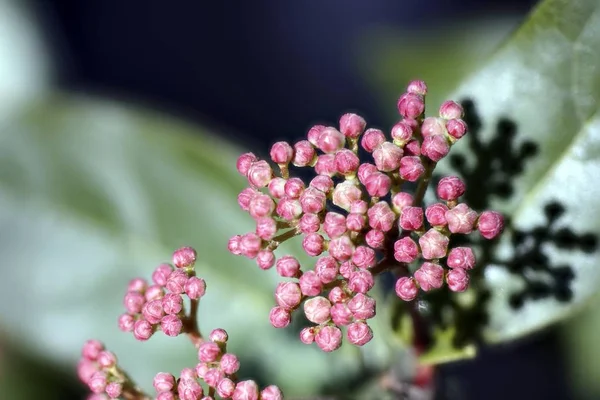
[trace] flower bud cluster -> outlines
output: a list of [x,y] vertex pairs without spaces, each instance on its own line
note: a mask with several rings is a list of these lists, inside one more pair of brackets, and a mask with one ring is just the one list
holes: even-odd
[[194,266],[196,258],[196,251],[190,247],[184,247],[175,251],[173,255],[173,264],[161,264],[153,272],[151,285],[145,280],[141,278],[136,278],[130,281],[124,300],[126,312],[119,317],[118,324],[120,329],[125,332],[133,332],[135,339],[143,341],[148,340],[157,330],[161,330],[168,336],[176,336],[183,332],[185,319],[184,295],[193,301],[197,301],[205,294],[206,284],[204,280],[195,276]]
[[84,345],[82,349],[80,361],[78,362],[77,369],[79,379],[88,386],[95,399],[108,398],[114,399],[120,398],[125,392],[134,393],[138,390],[130,386],[127,377],[117,364],[117,358],[113,353],[105,349],[104,345],[100,341],[94,340],[88,340]]
[[[289,325],[294,311],[302,308],[307,319],[315,324],[301,331],[301,339],[305,344],[314,342],[326,352],[340,347],[343,334],[340,328],[345,327],[348,342],[361,346],[370,341],[372,332],[366,321],[375,315],[375,300],[367,294],[374,286],[376,274],[399,265],[389,265],[392,258],[405,266],[422,257],[426,261],[412,278],[400,278],[396,287],[399,298],[412,300],[420,289],[426,291],[441,287],[445,274],[439,260],[446,258],[450,234],[469,233],[475,226],[485,238],[493,238],[501,229],[501,215],[489,212],[478,215],[463,204],[455,203],[459,196],[450,192],[458,189],[446,182],[458,180],[452,176],[438,186],[438,196],[446,202],[422,209],[423,189],[415,196],[401,190],[404,183],[415,182],[425,190],[436,163],[447,155],[452,145],[467,132],[462,106],[452,101],[443,102],[438,117],[424,117],[427,88],[423,81],[412,81],[396,104],[401,118],[387,135],[380,129],[366,129],[366,121],[357,114],[343,114],[337,127],[318,125],[311,128],[304,139],[294,144],[277,141],[270,150],[271,163],[248,152],[238,158],[236,170],[247,179],[249,186],[238,195],[238,205],[256,221],[256,231],[232,237],[227,246],[231,253],[254,259],[261,269],[275,268],[286,281],[279,284],[275,291],[276,306],[270,311],[270,323],[279,329]],[[453,291],[465,290],[469,278],[464,274],[475,260],[469,248],[454,248],[447,263],[451,270],[445,279]],[[283,241],[301,235],[303,251],[310,256],[318,257],[312,269],[303,268],[296,257],[287,254],[277,260],[274,252]],[[289,175],[292,168],[311,168],[316,175],[309,183]],[[366,163],[359,158],[359,146],[372,156]],[[385,259],[389,266],[381,268]]]

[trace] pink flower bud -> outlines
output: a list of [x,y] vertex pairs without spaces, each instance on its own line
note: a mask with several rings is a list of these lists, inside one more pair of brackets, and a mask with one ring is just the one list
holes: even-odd
[[393,139],[393,143],[398,146],[402,147],[412,138],[413,130],[409,124],[404,121],[400,121],[400,122],[393,126],[391,130],[391,135]]
[[435,228],[431,228],[424,234],[419,238],[419,243],[421,250],[423,258],[428,260],[435,259],[439,259],[445,257],[446,255],[449,242],[449,238],[441,233],[437,230]]
[[374,266],[376,262],[376,256],[375,252],[372,248],[365,246],[358,246],[355,250],[352,256],[352,261],[357,267],[361,268],[366,269],[370,268]]
[[472,232],[475,223],[477,219],[477,213],[471,209],[466,205],[467,204],[462,203],[446,212],[445,216],[448,223],[448,227],[451,232],[454,233],[468,234]]
[[300,271],[300,265],[297,259],[292,256],[288,255],[280,258],[276,263],[276,269],[279,275],[283,277],[295,277]]
[[315,271],[308,271],[302,275],[299,280],[299,284],[301,289],[302,294],[306,296],[316,296],[320,294],[322,290],[322,283]]
[[298,223],[298,228],[303,234],[314,233],[320,229],[321,223],[319,216],[315,214],[311,213],[305,213],[300,219]]
[[399,225],[401,229],[408,231],[418,230],[422,228],[423,222],[423,208],[419,207],[408,206],[403,208],[399,221]]
[[173,264],[178,268],[189,268],[193,267],[196,260],[197,252],[191,247],[183,247],[173,252]]
[[363,132],[366,126],[366,121],[360,116],[356,114],[351,113],[343,114],[340,120],[340,130],[343,135],[349,138],[357,139]]
[[353,272],[350,276],[348,287],[352,292],[365,294],[374,287],[374,277],[369,271],[365,270],[359,270]]
[[425,106],[423,96],[413,93],[404,93],[399,99],[397,103],[399,114],[406,118],[418,118],[424,111]]
[[216,361],[221,354],[221,349],[216,343],[212,342],[203,342],[198,349],[198,360],[202,362],[208,363]]
[[292,159],[294,155],[294,151],[290,144],[284,141],[280,141],[273,144],[270,151],[270,156],[273,162],[282,165],[287,165]]
[[468,128],[466,123],[461,119],[452,119],[447,122],[447,129],[448,133],[451,137],[455,139],[459,139],[463,137],[466,133]]
[[427,87],[424,81],[420,80],[414,80],[409,83],[407,87],[407,93],[411,93],[416,94],[423,96],[427,95]]
[[251,380],[245,380],[247,381],[242,381],[237,384],[235,389],[231,397],[234,400],[259,400],[259,392],[257,384]]
[[157,324],[162,320],[160,319],[164,316],[164,312],[161,299],[157,299],[149,302],[145,304],[143,308],[142,313],[143,318],[152,324]]
[[404,152],[405,156],[417,156],[421,155],[421,146],[418,140],[410,140],[404,147]]
[[335,165],[335,158],[334,154],[323,154],[318,156],[317,157],[317,161],[314,168],[316,173],[320,175],[330,176],[328,177],[334,176],[337,172]]
[[111,399],[115,399],[120,397],[122,393],[122,384],[117,382],[112,382],[107,385],[105,390],[107,394]]
[[437,289],[441,287],[443,283],[444,273],[444,269],[438,264],[433,263],[429,262],[426,262],[414,273],[414,277],[423,291],[428,291],[432,289]]
[[339,270],[340,275],[345,279],[350,279],[351,276],[353,272],[357,269],[351,261],[346,261],[341,264]]
[[284,187],[285,194],[287,198],[295,199],[299,198],[305,189],[305,185],[303,181],[299,178],[290,178],[286,183]]
[[263,217],[267,217],[271,215],[275,208],[275,204],[271,197],[267,195],[263,194],[257,194],[250,202],[248,211],[251,217],[256,220]]
[[256,228],[255,232],[258,237],[266,241],[271,240],[276,235],[277,231],[277,223],[273,218],[269,217],[263,217],[256,220]]
[[425,214],[427,220],[432,226],[441,227],[446,225],[447,223],[445,216],[445,214],[448,210],[447,206],[441,203],[436,203],[427,207]]
[[[155,300],[159,301],[163,310],[167,314],[178,314],[183,308],[183,300],[180,294],[170,293],[164,296],[162,300]],[[161,314],[159,318],[162,318],[162,314]]]
[[412,195],[409,193],[404,192],[400,192],[395,194],[392,198],[392,204],[393,208],[396,212],[400,213],[405,207],[412,206],[414,200]]
[[370,327],[364,322],[356,322],[348,325],[347,335],[348,341],[353,344],[358,346],[362,346],[369,342],[373,337],[373,333]]
[[105,351],[101,351],[98,355],[97,361],[100,367],[103,368],[111,368],[116,365],[117,361],[116,355],[113,353],[109,351],[103,350]]
[[366,201],[362,200],[357,200],[351,204],[350,211],[350,213],[366,214],[367,211],[369,207],[369,205]]
[[303,249],[308,255],[313,256],[318,256],[323,252],[324,248],[324,238],[320,234],[314,233],[310,233],[304,237],[302,244]]
[[238,371],[240,367],[240,363],[236,355],[229,353],[225,353],[221,358],[220,363],[220,367],[226,375],[230,375],[234,374]]
[[257,264],[260,269],[265,270],[269,269],[275,264],[276,258],[274,254],[271,250],[261,250],[257,255],[256,260]]
[[154,271],[152,275],[152,279],[155,284],[163,286],[166,285],[167,280],[169,276],[173,270],[172,266],[168,264],[160,264]]
[[315,336],[315,331],[313,327],[306,327],[301,330],[300,335],[300,340],[305,344],[310,344],[314,342]]
[[181,378],[178,383],[177,391],[179,396],[180,400],[197,400],[203,396],[203,389],[197,381],[193,379],[185,378]]
[[439,135],[434,135],[425,137],[421,146],[421,154],[427,157],[433,161],[438,162],[448,154],[450,148],[447,140],[445,136]]
[[394,244],[394,258],[398,261],[402,263],[411,263],[416,259],[419,254],[419,250],[417,244],[410,237],[406,236],[398,240]]
[[477,224],[477,228],[482,236],[487,239],[493,239],[499,235],[502,231],[504,227],[504,220],[503,216],[499,213],[494,211],[483,211],[479,217]]
[[284,328],[290,324],[291,320],[291,314],[287,310],[282,307],[276,306],[271,309],[269,316],[269,320],[273,327],[278,328]]
[[361,140],[361,145],[367,152],[371,152],[379,145],[385,141],[385,137],[384,133],[380,130],[371,128],[366,131],[363,136]]
[[233,254],[236,255],[241,255],[241,249],[240,245],[241,241],[241,235],[236,235],[232,237],[231,237],[228,242],[228,251]]
[[249,210],[250,204],[252,200],[253,199],[258,195],[260,195],[260,192],[253,188],[244,188],[239,194],[237,198],[238,205],[239,205],[242,210],[247,211]]
[[327,127],[322,131],[317,140],[317,147],[325,153],[334,153],[338,150],[344,147],[345,143],[345,138],[343,134],[336,129],[332,127]]
[[371,228],[385,232],[391,230],[393,226],[396,219],[396,215],[390,208],[387,202],[381,201],[371,207],[367,212],[369,220],[369,224]]
[[285,185],[287,181],[284,179],[280,177],[275,177],[270,181],[268,185],[268,189],[269,193],[273,198],[278,199],[282,198],[285,194]]
[[440,107],[439,112],[440,117],[448,120],[453,119],[462,118],[464,114],[462,106],[455,102],[450,100],[443,103]]
[[357,185],[358,182],[347,180],[335,186],[332,197],[333,204],[347,211],[349,210],[353,202],[361,200],[362,194],[361,190]]
[[[225,379],[225,374],[218,368],[209,368],[204,374],[203,380],[204,380],[209,387],[213,387],[215,388],[218,386],[219,382]],[[233,393],[233,389],[232,387],[232,391]]]
[[152,325],[147,321],[143,319],[135,321],[133,332],[134,337],[138,340],[143,341],[147,340],[151,337],[154,332]]
[[311,127],[307,134],[307,138],[309,142],[310,143],[314,146],[317,146],[317,142],[319,137],[323,131],[326,127],[322,125],[316,125],[312,127]]
[[185,285],[188,280],[188,275],[184,271],[180,270],[175,270],[170,275],[167,281],[166,288],[172,293],[180,294],[184,292]]
[[382,197],[388,194],[391,188],[392,184],[391,178],[387,175],[383,173],[377,172],[369,175],[366,179],[364,183],[366,189],[370,196],[377,197]]
[[331,256],[325,256],[327,257],[322,257],[317,260],[314,270],[317,275],[323,284],[326,284],[332,282],[336,279],[338,274],[339,266],[338,262]]
[[167,315],[162,318],[161,323],[161,329],[166,336],[174,337],[178,335],[182,332],[183,324],[180,318],[175,315]]
[[346,232],[346,220],[344,215],[338,213],[332,212],[327,212],[323,224],[323,228],[324,230],[330,238],[338,238]]
[[132,332],[134,328],[135,319],[132,315],[126,314],[121,314],[118,320],[118,326],[121,331],[126,332]]
[[239,249],[240,249],[242,255],[249,258],[255,258],[258,253],[261,249],[262,245],[262,241],[258,235],[254,233],[248,233],[241,236]]
[[466,192],[466,185],[459,177],[455,176],[447,176],[440,180],[437,186],[437,196],[441,199],[447,201],[455,201]]
[[[150,301],[162,298],[164,295],[164,290],[162,286],[157,285],[153,285],[149,287],[148,288],[145,293],[145,297],[146,301]],[[169,276],[169,279],[167,279],[167,285],[169,281],[169,280],[173,274],[172,272]],[[185,274],[182,270],[178,272],[181,273]]]
[[124,300],[124,304],[125,308],[129,313],[134,314],[141,312],[142,308],[146,301],[145,296],[140,293],[136,291],[130,291],[125,294]]
[[329,254],[339,261],[343,262],[350,259],[354,251],[354,244],[350,238],[346,234],[338,238],[333,239],[329,242]]
[[339,174],[346,176],[354,176],[359,166],[360,162],[358,157],[355,153],[348,149],[341,149],[335,153],[334,161],[336,170]]
[[253,163],[249,168],[247,177],[249,183],[253,186],[257,188],[266,187],[269,183],[273,176],[273,172],[269,164],[266,161],[262,160]]
[[101,371],[96,371],[90,378],[88,382],[89,389],[94,393],[99,394],[105,391],[106,386],[108,382],[107,381],[107,377],[105,372]]
[[186,293],[190,299],[198,299],[205,295],[206,288],[206,284],[204,279],[195,277],[190,277],[186,283],[184,289]]
[[422,164],[420,158],[416,156],[406,157],[406,156],[401,159],[400,166],[400,177],[404,180],[411,182],[417,181],[425,171],[425,168]]
[[347,295],[341,287],[337,286],[330,290],[328,297],[331,303],[339,303],[345,301],[348,297]]
[[330,312],[331,318],[335,325],[340,326],[345,326],[349,324],[353,321],[354,317],[351,311],[345,303],[335,303],[331,308]]
[[153,385],[157,393],[168,392],[172,391],[175,386],[175,377],[169,373],[161,372],[156,374],[153,380]]
[[91,378],[95,372],[98,372],[99,366],[93,361],[83,358],[78,361],[77,367],[77,371],[78,377],[84,384],[88,385]]
[[357,213],[352,213],[347,216],[346,221],[346,226],[349,231],[358,232],[360,232],[366,225],[366,218],[364,215]]
[[396,293],[399,298],[405,301],[411,301],[415,299],[418,293],[418,288],[413,278],[405,277],[401,277],[396,281],[395,288]]
[[197,378],[197,374],[196,376],[194,369],[190,368],[183,368],[180,374],[180,378],[183,379],[195,379]]
[[235,389],[235,384],[232,380],[228,378],[225,378],[218,381],[217,386],[217,394],[221,397],[225,399],[230,398],[233,393]]
[[304,312],[307,319],[312,322],[316,324],[321,324],[327,322],[330,318],[330,312],[331,304],[326,298],[321,296],[317,296],[308,300],[304,304]]
[[203,379],[206,373],[210,368],[209,363],[207,363],[201,362],[197,364],[194,371],[199,378]]
[[471,248],[467,247],[457,247],[450,250],[446,262],[449,268],[458,268],[468,270],[472,269],[475,265],[475,256]]
[[363,163],[359,166],[357,174],[360,182],[364,185],[366,182],[369,176],[375,173],[379,172],[376,166],[372,164],[368,163]]
[[390,142],[382,142],[373,152],[373,158],[376,166],[378,170],[385,172],[390,172],[395,170],[399,168],[400,164],[401,157],[403,156],[403,150],[398,146]]
[[238,159],[236,165],[238,171],[242,176],[246,176],[247,175],[250,168],[251,164],[259,160],[258,159],[253,153],[247,153],[240,155]]
[[87,340],[82,348],[81,354],[84,358],[92,361],[96,361],[99,355],[104,349],[104,345],[100,341],[91,339],[93,340]]
[[334,183],[331,177],[324,175],[318,175],[312,179],[309,185],[309,186],[321,191],[322,192],[326,194],[330,192],[333,188],[334,187]]
[[366,233],[365,238],[366,243],[371,247],[375,249],[379,249],[382,248],[385,242],[385,235],[382,231],[375,229],[373,229]]
[[327,325],[321,328],[317,333],[315,337],[315,341],[321,350],[327,352],[331,352],[337,350],[341,346],[342,340],[342,333],[340,329],[334,326]]
[[270,385],[261,391],[260,399],[263,400],[282,400],[283,398],[283,394],[280,389],[276,386],[274,385]]
[[298,218],[302,215],[303,210],[301,204],[299,200],[284,197],[278,202],[276,209],[277,214],[282,218],[288,221],[292,221]]
[[133,291],[137,292],[142,293],[146,290],[147,286],[147,282],[144,279],[140,278],[134,278],[129,282],[127,290],[129,291]]
[[228,340],[228,336],[227,332],[223,329],[219,328],[217,328],[212,331],[211,332],[209,336],[209,340],[216,343],[226,343]]
[[447,131],[446,126],[446,121],[441,118],[432,117],[428,117],[424,119],[424,120],[421,126],[421,132],[423,137],[438,136],[442,136],[446,135]]
[[295,154],[292,162],[294,166],[300,167],[304,167],[310,165],[314,161],[316,153],[314,148],[312,144],[306,140],[297,142],[294,146]]
[[364,320],[372,318],[376,315],[376,300],[362,293],[358,293],[347,303],[348,307],[353,314],[355,319],[360,320]]
[[446,281],[450,290],[456,292],[463,292],[467,290],[469,282],[469,277],[465,269],[460,268],[456,268],[449,271],[446,277]]
[[308,213],[317,214],[322,211],[325,207],[326,198],[326,194],[322,191],[313,187],[310,187],[304,191],[300,197],[300,202],[303,213]]
[[302,295],[300,287],[297,283],[291,282],[280,282],[275,291],[275,298],[278,305],[287,310],[292,310],[296,308],[300,303],[302,299]]

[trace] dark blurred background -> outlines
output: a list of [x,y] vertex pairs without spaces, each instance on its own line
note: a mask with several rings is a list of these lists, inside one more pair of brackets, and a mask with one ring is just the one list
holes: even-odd
[[[420,33],[479,20],[505,17],[520,21],[536,2],[531,0],[370,0],[211,2],[187,1],[41,0],[33,3],[36,16],[51,47],[58,84],[64,89],[106,95],[130,102],[139,103],[215,127],[222,133],[256,151],[267,149],[270,142],[280,138],[295,139],[316,121],[334,122],[345,110],[359,110],[372,125],[389,125],[388,111],[381,110],[379,92],[365,76],[365,64],[362,37],[373,29]],[[549,331],[520,342],[498,348],[484,349],[478,359],[444,366],[439,370],[437,399],[571,399],[556,333]],[[72,385],[53,385],[50,372],[45,381],[61,392],[60,399],[81,398],[85,391],[74,380]]]

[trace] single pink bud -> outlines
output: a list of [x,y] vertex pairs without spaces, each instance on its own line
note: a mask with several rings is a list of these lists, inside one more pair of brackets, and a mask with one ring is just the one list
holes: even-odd
[[451,249],[448,255],[446,262],[449,268],[459,268],[463,269],[468,270],[472,269],[475,265],[475,256],[472,249],[468,247],[456,247]]
[[357,187],[358,182],[347,180],[335,186],[332,197],[333,204],[347,211],[349,210],[352,204],[356,201],[362,200],[362,192],[358,186]]
[[425,171],[425,168],[421,162],[420,158],[416,156],[405,157],[406,156],[401,159],[400,166],[400,177],[404,180],[411,182],[417,181]]
[[307,138],[309,142],[310,143],[314,146],[318,145],[317,144],[318,139],[321,134],[326,127],[323,125],[316,125],[312,127],[311,127],[307,134]]
[[447,201],[455,201],[466,192],[466,185],[459,177],[455,176],[448,176],[443,178],[438,182],[437,189],[437,196],[441,199]]
[[110,368],[116,365],[117,363],[117,359],[115,354],[109,351],[105,350],[101,351],[98,355],[97,361],[100,367],[105,368]]
[[161,320],[161,329],[166,336],[174,337],[178,335],[182,332],[183,324],[180,318],[175,315],[165,315]]
[[258,159],[253,153],[247,153],[240,155],[238,159],[236,165],[238,171],[242,176],[246,176],[247,175],[250,168],[251,164],[259,160]]
[[163,286],[166,285],[167,280],[169,276],[173,270],[172,266],[168,264],[160,264],[154,271],[152,275],[152,279],[155,284]]
[[269,316],[269,320],[273,327],[278,328],[284,328],[290,324],[291,320],[291,314],[287,310],[280,306],[276,306],[271,309]]
[[278,202],[276,209],[277,214],[282,218],[288,221],[292,221],[298,218],[302,215],[303,210],[301,204],[299,200],[285,197]]
[[444,273],[444,269],[438,264],[433,263],[429,262],[424,262],[418,270],[414,272],[414,277],[423,291],[428,291],[432,289],[437,289],[441,287],[443,283]]
[[115,399],[120,397],[122,393],[122,384],[117,382],[112,382],[108,384],[107,383],[106,390],[105,388],[106,393],[111,399]]
[[321,223],[319,216],[315,214],[311,213],[305,213],[300,219],[298,223],[298,228],[301,232],[305,234],[317,232],[320,229]]
[[295,153],[292,162],[294,166],[300,167],[304,167],[312,164],[315,158],[316,153],[314,148],[312,144],[307,140],[303,140],[296,143],[294,146]]
[[367,179],[371,174],[378,173],[379,171],[375,165],[368,163],[363,163],[359,166],[357,174],[359,180],[363,185],[366,183]]
[[221,380],[225,379],[225,374],[218,368],[209,368],[204,374],[203,379],[208,386],[211,387],[216,388],[218,384]]
[[308,213],[317,214],[322,211],[325,207],[326,200],[327,196],[324,192],[314,187],[310,187],[304,191],[300,197],[300,202],[303,213]]
[[133,332],[134,337],[138,340],[143,341],[147,340],[151,337],[154,332],[152,325],[147,321],[143,319],[135,321]]
[[180,400],[195,400],[200,399],[203,395],[203,389],[197,381],[193,379],[185,378],[181,378],[178,382],[177,390]]
[[165,314],[163,309],[162,300],[158,299],[149,302],[145,304],[143,308],[142,313],[143,318],[152,324],[156,324],[160,323],[161,319]]
[[308,300],[304,304],[304,312],[307,319],[312,322],[316,324],[321,324],[327,322],[330,318],[330,313],[331,303],[326,298],[321,296],[317,296]]
[[360,320],[364,320],[372,318],[376,315],[376,300],[362,293],[358,293],[347,303],[348,307],[353,314],[355,319]]
[[199,278],[194,276],[189,278],[184,288],[185,292],[189,298],[194,300],[200,298],[205,295],[206,288],[206,284],[203,278]]
[[405,207],[412,206],[414,200],[412,195],[409,193],[404,192],[400,192],[395,194],[392,198],[392,204],[393,208],[396,212],[400,213]]
[[352,261],[357,267],[361,268],[366,269],[370,268],[374,266],[376,262],[376,256],[375,252],[372,248],[365,246],[357,246],[352,256]]
[[308,255],[313,256],[318,256],[323,252],[325,243],[324,238],[320,234],[314,233],[310,233],[304,237],[302,244],[304,250]]
[[[162,298],[164,295],[164,290],[162,286],[158,285],[152,285],[146,290],[145,295],[145,297],[146,301],[150,301]],[[173,274],[173,273],[169,275],[170,279]],[[184,274],[186,274],[182,271],[179,272]],[[169,279],[167,279],[167,284],[169,281]]]
[[463,137],[466,133],[468,128],[466,122],[461,119],[452,119],[447,122],[446,126],[449,135],[455,139],[459,139]]
[[[164,296],[162,300],[156,300],[160,302],[163,309],[164,313],[169,314],[178,314],[183,308],[183,300],[180,294],[169,293]],[[197,278],[193,277],[189,279]],[[159,316],[162,318],[162,315]]]
[[352,151],[348,149],[341,149],[335,153],[334,161],[336,170],[339,174],[350,177],[355,175],[359,166],[360,161],[357,155]]
[[351,276],[353,272],[357,269],[351,261],[346,261],[341,264],[339,270],[340,275],[345,279],[350,279]]
[[181,270],[174,270],[170,275],[167,281],[166,287],[171,293],[180,294],[185,291],[185,285],[189,279],[187,273]]
[[242,210],[247,211],[249,210],[250,204],[253,199],[258,195],[260,195],[260,192],[253,188],[248,187],[244,189],[238,194],[237,199],[238,204]]
[[254,381],[250,380],[246,380],[237,383],[236,387],[231,397],[234,400],[259,400],[259,392],[258,385]]
[[424,119],[424,120],[421,126],[421,132],[423,137],[438,136],[442,136],[446,135],[447,131],[446,126],[446,121],[441,118],[432,117],[428,117]]
[[343,135],[349,138],[357,139],[363,132],[366,126],[366,121],[360,116],[356,114],[351,113],[343,114],[340,120],[340,130]]
[[373,229],[366,233],[365,238],[366,243],[371,247],[375,249],[381,249],[383,246],[385,242],[385,235],[382,231],[375,229]]
[[230,398],[233,393],[235,389],[235,384],[232,380],[228,378],[224,378],[219,381],[216,388],[217,389],[217,393],[220,397],[225,399]]
[[273,144],[270,151],[270,156],[273,162],[282,165],[287,165],[292,159],[294,155],[294,150],[289,143],[284,141],[280,141]]
[[420,156],[421,154],[421,146],[418,140],[410,140],[404,147],[404,152],[405,156]]
[[261,160],[253,163],[249,168],[247,177],[249,183],[253,186],[257,188],[266,187],[272,179],[273,175],[273,171],[270,166],[265,160]]
[[353,272],[350,276],[348,284],[348,289],[356,293],[361,293],[365,294],[373,288],[374,284],[374,278],[372,274],[367,270],[359,270]]
[[228,251],[233,254],[236,255],[241,255],[242,253],[240,245],[241,241],[241,235],[236,235],[232,237],[231,237],[228,242]]
[[337,350],[341,346],[342,342],[342,333],[340,329],[334,326],[327,325],[323,327],[319,330],[315,336],[315,341],[321,350],[327,352],[331,352]]
[[338,238],[332,239],[329,243],[329,254],[339,261],[343,262],[348,260],[351,258],[355,248],[353,243],[349,236],[344,235]]
[[337,238],[343,235],[346,231],[346,219],[344,215],[334,212],[327,212],[323,224],[323,229],[331,239]]
[[323,284],[327,284],[334,281],[337,277],[339,269],[339,265],[337,261],[331,256],[325,256],[327,257],[322,257],[317,260],[314,270],[317,275]]
[[[285,194],[285,185],[287,181],[287,180],[280,177],[274,177],[269,183],[267,187],[268,187],[269,194],[275,199],[279,199],[283,197]],[[259,193],[261,192],[256,192]]]
[[228,336],[227,332],[223,329],[219,328],[217,328],[210,332],[209,338],[212,342],[221,343],[226,343],[228,340]]
[[345,301],[348,297],[347,295],[341,287],[337,286],[330,290],[328,297],[331,302],[334,303],[339,303]]
[[415,299],[418,293],[418,288],[413,278],[405,277],[401,277],[396,281],[395,288],[396,293],[399,298],[405,301],[411,301]]
[[439,135],[434,135],[425,137],[421,146],[421,154],[427,157],[433,161],[437,162],[444,158],[449,152],[450,148],[447,140],[445,136]]
[[87,340],[84,344],[82,348],[81,354],[84,358],[92,361],[96,361],[99,355],[104,349],[104,345],[100,341],[91,339],[93,340]]
[[89,389],[94,393],[99,394],[105,391],[106,386],[108,382],[107,381],[107,377],[105,372],[101,371],[96,371],[90,378],[88,382]]
[[448,100],[443,103],[440,107],[439,112],[440,117],[448,120],[453,119],[462,118],[464,114],[463,107],[454,101]]
[[384,133],[380,130],[371,128],[366,131],[363,136],[361,140],[361,145],[367,152],[371,152],[379,145],[385,141],[385,137]]
[[279,275],[283,277],[295,277],[300,271],[300,265],[297,259],[292,256],[288,255],[278,259],[276,263],[276,269]]
[[260,269],[265,270],[269,269],[275,264],[276,258],[273,252],[273,251],[267,249],[265,250],[261,250],[257,255],[256,260],[257,264]]
[[407,93],[412,93],[424,96],[427,94],[427,87],[424,81],[420,80],[413,80],[408,84],[407,89]]
[[367,212],[369,220],[369,224],[371,228],[385,232],[391,230],[393,226],[396,219],[396,215],[390,208],[386,201],[380,201],[371,207]]
[[197,377],[196,373],[195,373],[194,369],[190,368],[183,368],[180,374],[180,378],[183,379],[196,379]]
[[251,217],[256,220],[263,217],[267,217],[271,215],[275,208],[275,204],[271,197],[267,195],[263,194],[257,194],[250,202],[248,211]]
[[220,367],[226,375],[230,375],[234,374],[239,370],[240,366],[239,359],[235,355],[230,353],[226,353],[221,357],[220,362]]
[[172,391],[175,386],[175,378],[171,373],[161,372],[156,374],[153,380],[153,386],[157,393],[168,392]]
[[400,160],[403,155],[403,150],[398,146],[390,142],[382,142],[373,152],[373,158],[376,166],[378,170],[385,172],[390,172],[395,170],[399,168],[400,164]]
[[494,211],[485,211],[480,214],[477,224],[477,228],[482,236],[487,239],[493,239],[499,235],[503,231],[504,225],[504,220],[503,216],[499,213]]
[[322,131],[317,140],[317,147],[325,153],[334,153],[338,150],[344,147],[345,143],[345,138],[343,134],[336,129],[332,127],[327,127]]
[[392,184],[391,178],[387,175],[383,173],[378,172],[370,175],[365,179],[364,185],[366,189],[370,196],[377,197],[382,197],[388,194],[391,188]]
[[400,122],[393,126],[391,131],[391,135],[393,139],[393,143],[398,146],[402,147],[412,138],[413,130],[409,124],[404,121],[400,121]]
[[360,232],[366,225],[366,218],[364,215],[357,213],[350,213],[346,218],[346,226],[349,231],[358,232]]
[[123,314],[119,316],[118,321],[118,326],[121,331],[126,332],[132,332],[134,328],[135,319],[132,315],[128,314]]
[[125,308],[129,313],[133,314],[140,313],[144,304],[146,303],[145,297],[140,292],[134,291],[130,291],[125,294],[124,300],[124,304]]
[[194,370],[195,373],[199,378],[203,379],[207,371],[211,368],[209,364],[210,363],[207,363],[201,362],[197,364]]
[[394,244],[394,258],[398,261],[402,263],[411,263],[416,259],[419,254],[419,250],[417,245],[414,240],[407,236],[397,240]]
[[366,322],[356,322],[349,325],[347,331],[347,337],[349,342],[357,346],[362,346],[369,342],[373,337],[373,333],[371,329]]
[[193,267],[196,260],[197,252],[191,247],[183,247],[173,252],[173,264],[178,268],[189,268]]
[[198,360],[202,362],[208,363],[216,361],[221,354],[221,350],[217,343],[211,342],[203,342],[198,349]]
[[460,268],[456,268],[449,271],[446,276],[446,281],[450,290],[456,292],[463,292],[467,290],[469,282],[469,277],[465,269]]
[[283,394],[280,389],[276,386],[275,385],[271,385],[264,388],[261,392],[260,399],[263,400],[282,400],[283,398]]
[[78,377],[81,381],[87,385],[94,374],[99,371],[99,367],[96,362],[85,358],[83,358],[78,361],[77,367],[77,371]]
[[439,259],[445,257],[446,255],[449,242],[449,238],[441,233],[437,230],[435,228],[431,228],[424,234],[419,238],[419,244],[421,249],[422,257],[428,260],[435,259]]
[[303,181],[299,178],[289,178],[284,186],[285,196],[289,198],[294,199],[299,198],[305,189],[305,185]]
[[445,215],[448,225],[449,230],[453,233],[467,234],[471,233],[477,220],[477,213],[471,209],[466,205],[467,204],[462,203],[446,212]]
[[315,336],[315,331],[313,327],[306,327],[301,330],[300,335],[300,340],[305,344],[310,344],[314,342]]
[[406,206],[402,211],[399,221],[399,225],[401,229],[408,231],[418,230],[422,228],[423,222],[423,209],[420,207]]
[[303,274],[299,279],[299,283],[301,290],[302,294],[306,296],[316,296],[320,294],[322,290],[322,283],[319,277],[316,272],[311,270]]
[[271,240],[276,235],[277,231],[277,223],[273,218],[269,217],[263,217],[256,220],[256,228],[255,232],[258,237],[266,241]]
[[261,249],[262,245],[262,241],[258,235],[254,233],[248,233],[241,236],[240,240],[240,244],[239,249],[240,247],[241,254],[248,258],[255,258],[258,253]]
[[275,298],[278,305],[287,310],[292,310],[296,308],[300,303],[302,299],[302,295],[300,287],[297,283],[291,282],[280,282],[275,291]]
[[399,99],[397,104],[400,115],[406,118],[418,118],[424,112],[425,106],[423,96],[413,93],[404,93]]
[[369,204],[364,200],[357,200],[351,204],[350,211],[350,213],[366,214],[367,211],[369,207]]
[[345,303],[335,303],[331,308],[330,312],[333,323],[338,326],[345,326],[349,324],[353,321],[354,317],[352,312]]
[[322,192],[326,194],[330,192],[333,188],[334,187],[334,183],[331,177],[324,175],[318,175],[312,179],[309,185],[309,186],[321,191]]
[[137,292],[142,293],[147,289],[147,281],[141,278],[135,278],[129,281],[127,290],[129,291],[133,291]]
[[444,204],[440,203],[436,203],[427,207],[425,212],[425,216],[427,220],[432,226],[441,227],[445,226],[447,223],[445,216],[445,214],[448,210],[448,207]]

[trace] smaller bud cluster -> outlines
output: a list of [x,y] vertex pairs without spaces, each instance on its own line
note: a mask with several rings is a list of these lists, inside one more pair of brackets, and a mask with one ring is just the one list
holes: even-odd
[[161,264],[154,271],[152,275],[153,284],[149,285],[147,281],[141,278],[136,278],[130,281],[124,300],[126,312],[119,317],[118,324],[120,329],[125,332],[133,332],[135,339],[143,341],[148,340],[157,330],[161,330],[168,336],[177,336],[184,331],[186,318],[184,303],[184,294],[192,301],[197,301],[205,294],[206,284],[204,280],[195,276],[194,266],[196,259],[196,253],[194,249],[189,247],[184,247],[174,251],[172,264]]

